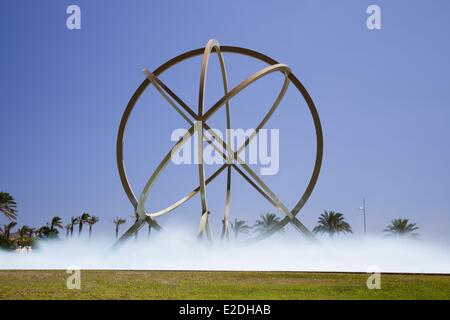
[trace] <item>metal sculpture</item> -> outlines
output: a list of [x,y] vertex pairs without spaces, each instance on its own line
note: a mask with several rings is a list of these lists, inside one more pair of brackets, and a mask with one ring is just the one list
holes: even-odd
[[[134,208],[137,219],[134,225],[130,227],[118,241],[120,243],[134,234],[146,223],[157,230],[162,229],[155,219],[170,212],[200,192],[201,214],[198,237],[203,237],[205,233],[208,239],[212,240],[209,222],[209,215],[206,186],[225,170],[227,175],[225,209],[221,237],[228,238],[229,234],[231,175],[232,168],[246,181],[278,210],[284,214],[285,218],[279,221],[275,226],[249,241],[260,240],[274,233],[290,223],[299,231],[313,240],[313,235],[300,221],[296,216],[303,207],[313,190],[318,178],[321,166],[323,151],[323,143],[322,130],[319,117],[312,99],[300,81],[296,78],[287,65],[279,63],[273,59],[258,52],[239,47],[227,46],[219,46],[218,42],[210,39],[205,47],[186,52],[166,62],[152,72],[144,69],[146,78],[137,89],[131,98],[125,110],[120,123],[116,146],[118,170],[124,190]],[[316,153],[314,169],[306,189],[293,209],[289,210],[255,172],[238,156],[264,126],[277,108],[283,98],[290,83],[294,85],[306,101],[314,123],[316,138]],[[129,117],[136,103],[143,92],[151,83],[174,109],[190,126],[184,137],[177,142],[167,153],[148,180],[139,198],[136,198],[127,178],[123,156],[123,142],[125,130]],[[146,212],[145,205],[151,188],[159,175],[170,160],[172,152],[176,152],[193,133],[197,133],[199,146],[203,146],[203,141],[207,141],[227,161],[209,177],[205,177],[203,160],[198,163],[199,185],[185,196],[166,208],[155,212]],[[261,78],[273,72],[281,72],[284,76],[284,82],[277,97],[267,113],[254,131],[237,150],[232,150],[229,145],[230,138],[228,135],[223,141],[215,131],[208,126],[207,121],[215,113],[224,106],[226,110],[226,128],[231,129],[230,100],[249,85]],[[202,59],[197,113],[192,109],[157,77],[176,64],[188,59],[199,55],[203,55]],[[223,56],[224,52],[248,56],[266,62],[268,66],[255,73],[230,90],[228,90],[228,85],[225,64]],[[214,50],[217,54],[219,59],[222,76],[224,96],[205,112],[204,99],[206,74],[210,57]],[[198,159],[203,159],[203,148],[199,147],[197,151]],[[205,132],[213,138],[208,137]]]

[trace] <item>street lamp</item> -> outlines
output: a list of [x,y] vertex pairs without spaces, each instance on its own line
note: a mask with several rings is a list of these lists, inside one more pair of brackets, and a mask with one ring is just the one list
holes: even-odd
[[365,197],[363,197],[363,206],[359,208],[363,213],[364,221],[364,238],[366,235],[366,208]]

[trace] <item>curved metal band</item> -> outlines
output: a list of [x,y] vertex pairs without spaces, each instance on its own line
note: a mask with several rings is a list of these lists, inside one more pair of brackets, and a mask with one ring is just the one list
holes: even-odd
[[145,68],[144,69],[144,73],[149,80],[154,86],[157,90],[166,100],[182,118],[192,126],[195,125],[189,118],[176,104],[171,98],[173,98],[186,112],[192,116],[194,120],[198,120],[197,115],[176,95],[159,79],[152,73]]
[[[297,203],[291,211],[294,216],[300,211],[310,196],[317,182],[323,157],[323,134],[320,119],[317,110],[311,97],[300,81],[290,72],[289,79],[300,92],[305,100],[307,104],[313,120],[316,134],[316,154],[314,168],[307,187]],[[120,122],[117,139],[116,148],[116,157],[119,174],[123,188],[134,208],[137,209],[138,201],[128,181],[123,158],[123,141],[127,122],[131,113],[135,106],[137,101],[143,92],[150,83],[149,79],[145,79],[136,90],[127,105]],[[278,64],[277,61],[261,53],[245,48],[230,46],[221,46],[221,52],[234,53],[252,57],[271,65]],[[203,54],[205,48],[198,48],[179,55],[166,62],[156,69],[153,74],[157,77],[171,67],[184,60]],[[258,240],[266,237],[284,227],[291,220],[287,217],[274,227],[253,239]]]
[[[138,202],[137,211],[140,217],[146,215],[152,218],[156,217],[153,213],[145,213],[145,209],[144,206],[151,188],[159,175],[171,159],[171,155],[184,145],[192,135],[195,129],[195,125],[190,127],[190,128],[180,140],[172,147],[159,164],[145,185]],[[208,118],[210,117],[222,107],[224,106],[226,102],[248,86],[260,78],[273,72],[280,71],[289,74],[290,70],[286,65],[282,64],[275,64],[277,65],[269,66],[257,72],[243,81],[226,94],[227,99],[222,98],[210,109],[215,108],[211,113],[210,111]],[[165,211],[164,213],[171,212],[175,207]],[[203,125],[207,126],[205,122]],[[200,187],[200,193],[201,191],[201,185]],[[179,206],[181,203],[176,206]]]
[[[290,82],[288,77],[285,73],[285,80],[279,93],[276,99],[267,113],[263,118],[254,131],[241,146],[248,145],[251,141],[257,134],[260,129],[266,124],[270,117],[275,111],[278,107],[280,103],[286,92]],[[155,218],[161,216],[170,212],[191,198],[200,190],[200,185],[184,197],[165,208],[161,210],[154,212],[147,212],[147,215],[152,218]],[[227,149],[229,153],[233,153],[229,148],[229,144],[222,141],[219,136],[217,136],[209,126],[205,123],[204,125],[206,130],[210,132],[212,131],[211,135],[215,136],[225,149]],[[210,182],[220,173],[219,170],[221,171],[225,168],[222,166],[206,180],[206,185]],[[219,149],[214,145],[212,141],[206,138],[209,143],[211,143],[218,153],[227,161],[227,156]],[[231,170],[232,165],[228,165],[227,170]]]
[[[197,186],[197,187],[180,199],[167,207],[158,211],[152,213],[148,212],[145,214],[149,216],[149,217],[153,219],[160,216],[164,215],[172,211],[184,203],[189,200],[194,196],[200,191],[200,186]],[[224,164],[205,180],[205,185],[207,185],[217,177],[224,169],[228,167],[228,165]]]
[[[198,116],[201,122],[203,121],[204,99],[207,70],[210,57],[212,51],[215,50],[218,56],[221,70],[224,93],[225,95],[228,91],[228,85],[224,60],[221,52],[219,43],[215,40],[209,40],[205,48],[202,61],[200,77],[198,108]],[[202,210],[202,217],[199,230],[199,235],[200,237],[208,226],[208,216],[209,214],[206,193],[205,175],[203,159],[203,127],[202,125],[197,133],[198,137],[198,156],[199,162],[198,166],[199,170],[199,181]],[[229,201],[229,193],[228,189],[230,185],[231,173],[228,169],[227,172],[227,198],[225,212],[225,220],[228,211]],[[227,114],[227,125],[230,125],[229,110],[229,101],[226,102]],[[208,239],[212,240],[210,232],[207,232]]]
[[[153,74],[146,69],[144,69],[144,73],[145,73],[147,77],[160,93],[168,102],[175,110],[178,113],[192,126],[195,124],[182,112],[171,98],[178,102],[189,114],[193,114],[195,118],[197,115],[177,96],[160,80]],[[184,197],[170,205],[164,209],[152,213],[146,212],[147,216],[154,218],[162,215],[171,211],[179,206],[191,198],[200,190],[200,186],[199,186]],[[222,172],[225,168],[224,166],[220,168],[205,181],[205,184],[207,184],[213,180],[218,174]],[[206,138],[207,142],[211,144],[213,142]],[[142,210],[139,211],[143,212]]]

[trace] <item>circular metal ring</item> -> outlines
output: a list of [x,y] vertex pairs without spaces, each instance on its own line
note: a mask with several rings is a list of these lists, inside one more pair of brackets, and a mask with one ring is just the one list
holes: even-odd
[[[308,184],[304,192],[290,213],[295,217],[302,208],[310,196],[317,182],[320,171],[323,155],[323,134],[320,119],[316,108],[312,99],[306,89],[293,73],[290,73],[288,77],[297,89],[301,93],[307,104],[313,120],[316,134],[316,154],[314,168]],[[140,96],[150,83],[149,79],[145,79],[136,90],[128,103],[121,120],[119,127],[116,146],[116,157],[119,174],[123,188],[135,210],[137,210],[139,201],[137,199],[129,183],[126,173],[123,157],[123,142],[125,130],[129,117]],[[279,64],[277,61],[261,53],[245,48],[230,46],[220,46],[221,52],[234,53],[251,57],[259,60],[271,65]],[[190,58],[204,54],[206,48],[199,48],[179,55],[166,62],[156,69],[153,74],[157,77],[165,71],[180,62]],[[286,217],[269,230],[250,240],[260,240],[274,233],[282,228],[291,221],[291,217]],[[205,113],[205,118],[211,116],[220,106],[217,104]],[[217,109],[212,108],[217,107]]]

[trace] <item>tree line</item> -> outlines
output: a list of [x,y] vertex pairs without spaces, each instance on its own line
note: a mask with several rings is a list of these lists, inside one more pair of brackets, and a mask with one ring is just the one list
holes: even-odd
[[[87,225],[88,229],[88,238],[90,239],[92,235],[94,225],[99,221],[99,217],[90,214],[85,212],[78,216],[71,217],[70,221],[64,226],[62,220],[59,216],[53,217],[50,221],[43,226],[36,228],[25,225],[21,226],[15,233],[13,230],[17,225],[17,204],[13,197],[8,193],[4,192],[0,192],[0,211],[10,222],[0,227],[0,248],[13,249],[18,247],[31,246],[35,245],[36,240],[45,239],[52,239],[59,238],[60,230],[65,230],[66,239],[74,237],[74,230],[78,226],[78,237],[82,237],[83,227]],[[353,233],[351,226],[345,219],[344,215],[339,212],[325,210],[318,218],[317,225],[313,228],[313,232],[317,234],[327,235],[331,238],[338,234]],[[230,229],[236,240],[242,235],[248,235],[253,232],[256,233],[262,233],[270,229],[280,222],[280,218],[272,213],[260,214],[260,216],[253,225],[249,225],[247,221],[236,218],[233,222],[230,222]],[[390,224],[382,231],[388,236],[406,236],[418,239],[419,235],[416,231],[418,228],[415,223],[410,223],[408,219],[397,218],[392,220]],[[120,226],[126,223],[126,219],[117,217],[112,221],[115,227],[115,235],[118,239]],[[283,228],[278,232],[284,232]]]
[[[317,224],[313,229],[313,232],[317,234],[327,235],[331,238],[338,234],[353,233],[352,229],[349,223],[345,221],[344,215],[338,212],[325,210],[319,217]],[[271,229],[273,227],[281,220],[274,213],[266,213],[259,216],[260,217],[253,226],[248,225],[245,220],[240,220],[236,218],[232,224],[231,222],[231,229],[234,234],[236,240],[240,234],[248,234],[252,231],[257,233],[261,233]],[[382,231],[388,236],[406,236],[418,239],[419,234],[415,232],[418,228],[415,223],[410,223],[408,219],[397,218],[392,220],[390,225],[389,225]],[[284,233],[284,228],[279,231]]]

